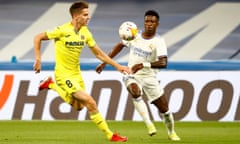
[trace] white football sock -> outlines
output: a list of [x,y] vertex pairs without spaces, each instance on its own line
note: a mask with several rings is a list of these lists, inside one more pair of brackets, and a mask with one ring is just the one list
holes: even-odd
[[133,102],[134,106],[144,121],[147,126],[152,124],[152,122],[151,122],[148,110],[146,104],[142,98],[143,97],[139,97],[137,98],[133,98]]
[[174,126],[174,121],[172,113],[169,111],[166,112],[162,114],[161,114],[163,118],[163,120],[165,124],[168,131],[168,135],[170,133],[175,133]]

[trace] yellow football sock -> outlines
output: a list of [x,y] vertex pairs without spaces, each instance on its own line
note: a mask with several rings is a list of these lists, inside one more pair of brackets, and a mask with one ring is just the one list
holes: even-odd
[[113,134],[113,132],[109,129],[107,124],[106,122],[100,113],[98,112],[99,113],[90,114],[90,118],[97,126],[97,127],[105,133],[108,139],[112,139],[111,138]]

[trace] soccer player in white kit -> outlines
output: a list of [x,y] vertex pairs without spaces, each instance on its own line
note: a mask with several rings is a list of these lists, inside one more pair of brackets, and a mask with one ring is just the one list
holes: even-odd
[[[132,71],[132,75],[126,75],[122,78],[125,84],[128,91],[132,97],[134,106],[144,121],[148,130],[148,134],[151,136],[156,134],[157,131],[153,123],[150,118],[148,110],[146,104],[141,96],[146,96],[149,102],[155,105],[161,114],[166,125],[168,132],[168,139],[175,141],[181,140],[174,130],[174,121],[173,116],[171,112],[168,107],[168,103],[165,97],[164,93],[164,89],[160,87],[159,82],[157,78],[157,74],[160,68],[166,68],[167,64],[167,48],[164,39],[160,35],[156,33],[159,22],[159,16],[157,12],[153,10],[149,10],[145,12],[144,19],[144,29],[142,32],[138,33],[135,39],[131,41],[122,41],[115,46],[109,54],[110,57],[112,58],[118,54],[125,47],[130,49],[128,64]],[[106,63],[103,63],[97,66],[96,70],[99,74],[105,68]]]

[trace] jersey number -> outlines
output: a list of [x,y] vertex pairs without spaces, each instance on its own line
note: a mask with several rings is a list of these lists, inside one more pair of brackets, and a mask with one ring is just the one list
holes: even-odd
[[72,86],[73,86],[70,80],[66,80],[66,82],[65,82],[70,89]]

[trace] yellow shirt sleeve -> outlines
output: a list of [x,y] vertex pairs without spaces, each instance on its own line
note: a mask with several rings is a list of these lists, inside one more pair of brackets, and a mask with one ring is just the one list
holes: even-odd
[[54,28],[54,29],[50,31],[51,30],[46,31],[46,34],[49,39],[53,39],[58,38],[62,36],[62,32],[60,27],[58,27]]

